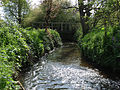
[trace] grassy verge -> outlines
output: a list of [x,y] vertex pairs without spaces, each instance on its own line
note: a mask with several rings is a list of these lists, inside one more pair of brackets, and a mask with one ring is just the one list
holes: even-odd
[[17,71],[19,71],[21,66],[26,65],[30,65],[35,60],[39,60],[39,59],[44,53],[49,51],[53,49],[54,47],[62,45],[61,39],[59,34],[55,31],[53,30],[49,30],[49,33],[50,31],[52,37],[49,37],[49,36],[45,31],[44,29],[37,29],[25,28],[27,29],[20,28],[16,26],[11,26],[13,27],[0,27],[0,90],[17,90],[21,87],[18,85],[17,86],[18,82],[14,79],[17,75]]

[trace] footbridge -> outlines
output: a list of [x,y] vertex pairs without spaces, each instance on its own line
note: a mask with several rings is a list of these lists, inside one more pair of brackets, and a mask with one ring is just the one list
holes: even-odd
[[[80,28],[80,23],[78,22],[74,23],[66,22],[49,22],[48,28],[55,30],[59,33],[63,41],[73,41],[74,39],[74,34],[76,31],[76,30]],[[42,29],[45,28],[46,24],[45,22],[36,22],[38,23],[34,23],[33,22],[32,27],[36,27],[34,28],[38,27]]]

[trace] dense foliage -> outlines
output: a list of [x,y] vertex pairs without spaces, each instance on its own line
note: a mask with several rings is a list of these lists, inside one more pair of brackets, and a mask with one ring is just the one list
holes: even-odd
[[[18,70],[20,70],[20,67],[25,64],[27,63],[32,64],[30,63],[34,60],[38,60],[40,56],[46,52],[51,50],[56,46],[58,46],[62,44],[61,41],[61,39],[59,35],[56,31],[52,30],[49,30],[49,31],[51,34],[51,40],[50,38],[47,33],[46,33],[44,29],[43,30],[39,29],[38,30],[29,28],[24,29],[16,26],[11,26],[13,27],[1,27],[0,30],[0,90],[13,89],[19,88],[19,86],[17,86],[17,81],[16,83],[13,79],[13,77],[15,78],[16,75]],[[14,74],[15,76],[12,76]]]
[[108,32],[107,33],[106,39],[104,35],[105,31],[104,28],[95,29],[84,37],[84,38],[81,39],[83,40],[79,40],[79,45],[81,48],[83,55],[88,58],[94,62],[95,62],[100,65],[109,68],[107,67],[111,68],[111,70],[115,71],[119,71],[120,69],[120,48],[119,50],[120,46],[120,35],[119,37],[120,31],[120,27],[113,27],[115,28],[110,27],[108,28],[107,29]]

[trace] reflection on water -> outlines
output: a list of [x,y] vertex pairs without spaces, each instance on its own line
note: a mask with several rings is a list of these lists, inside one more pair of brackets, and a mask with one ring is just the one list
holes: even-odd
[[93,67],[81,59],[79,50],[75,44],[66,44],[62,47],[57,49],[53,52],[52,53],[41,58],[41,62],[36,63],[32,68],[31,66],[31,70],[30,70],[24,74],[21,79],[26,90],[120,90],[120,81],[115,81],[109,78],[105,78],[104,75],[101,75],[98,69],[93,69]]

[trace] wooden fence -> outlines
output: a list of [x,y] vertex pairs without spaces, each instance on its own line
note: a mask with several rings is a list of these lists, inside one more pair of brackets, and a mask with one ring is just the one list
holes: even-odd
[[[67,31],[65,30],[69,31],[76,30],[80,27],[80,23],[76,23],[64,22],[49,22],[48,28],[49,27],[51,29],[57,30],[58,32],[61,31]],[[45,28],[46,25],[45,22],[36,22],[32,24],[33,27],[37,27],[36,26],[42,29]]]

